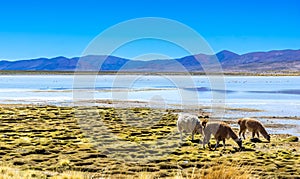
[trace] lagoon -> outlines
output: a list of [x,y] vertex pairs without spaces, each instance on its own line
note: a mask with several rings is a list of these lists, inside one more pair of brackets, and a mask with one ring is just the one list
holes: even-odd
[[[92,99],[85,100],[94,100],[103,99],[144,101],[151,102],[160,106],[169,107],[173,105],[179,105],[192,104],[209,107],[213,105],[223,105],[229,108],[247,108],[257,110],[261,110],[254,115],[263,116],[300,116],[300,76],[227,76],[214,78],[210,78],[206,76],[188,76],[176,75],[172,76],[138,75],[101,75],[95,76],[81,75],[80,77],[72,75],[2,75],[0,78],[0,103],[35,104],[53,104],[57,105],[70,104],[75,100],[74,91],[79,91],[79,94],[92,93]],[[233,114],[243,118],[243,115],[249,115],[247,111],[240,114]],[[230,112],[226,115],[230,118]]]

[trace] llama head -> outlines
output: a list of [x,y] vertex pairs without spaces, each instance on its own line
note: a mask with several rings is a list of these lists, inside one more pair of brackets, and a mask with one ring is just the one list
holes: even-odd
[[202,135],[203,135],[203,128],[201,124],[200,123],[200,122],[196,124],[194,131],[194,133],[198,133]]
[[269,143],[270,141],[270,135],[268,134],[267,133],[266,138],[268,141]]

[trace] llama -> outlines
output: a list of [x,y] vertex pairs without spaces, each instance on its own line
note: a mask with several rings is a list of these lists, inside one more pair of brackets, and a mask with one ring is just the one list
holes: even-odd
[[229,125],[223,122],[216,122],[208,123],[207,125],[207,121],[203,121],[202,124],[204,128],[204,133],[203,148],[205,148],[205,145],[208,144],[209,148],[210,149],[211,149],[209,140],[210,142],[211,135],[215,135],[214,136],[216,140],[216,144],[214,148],[215,150],[218,146],[220,141],[222,140],[223,142],[224,150],[225,148],[225,139],[231,138],[237,143],[240,148],[242,148],[242,139],[238,137]]
[[260,132],[267,141],[270,142],[270,136],[265,129],[262,123],[259,121],[255,119],[251,118],[240,118],[242,119],[238,119],[238,123],[240,126],[239,136],[243,135],[244,140],[245,138],[245,133],[248,128],[248,131],[252,132],[252,140],[255,136],[255,133],[259,139],[259,134]]
[[192,140],[194,140],[194,134],[197,133],[203,134],[203,131],[202,126],[198,118],[198,116],[189,114],[185,114],[181,113],[178,115],[177,126],[178,130],[180,133],[180,137],[181,141],[183,140],[182,137],[182,132],[186,132],[190,133],[191,131],[192,135]]

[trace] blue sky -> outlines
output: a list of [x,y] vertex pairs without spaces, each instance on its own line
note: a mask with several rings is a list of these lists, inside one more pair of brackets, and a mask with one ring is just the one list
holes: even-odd
[[[173,19],[187,25],[197,31],[209,44],[215,52],[226,49],[241,54],[253,51],[266,51],[276,49],[300,49],[300,1],[294,0],[277,1],[267,0],[257,0],[245,1],[241,0],[221,1],[215,1],[187,0],[183,1],[165,0],[81,0],[83,1],[75,0],[59,0],[27,1],[9,0],[11,1],[0,1],[0,59],[5,59],[9,60],[45,57],[65,56],[70,57],[79,56],[91,41],[100,33],[111,26],[129,19],[145,17],[160,17]],[[147,42],[143,43],[137,43],[141,49],[131,48],[131,50],[122,50],[114,55],[130,58],[146,53],[148,49],[151,49],[151,43]],[[176,50],[163,46],[165,47],[149,50],[149,53],[157,51],[162,54],[168,51],[168,56],[174,57],[178,57],[186,55],[184,51]],[[160,43],[152,43],[152,46],[158,47]]]

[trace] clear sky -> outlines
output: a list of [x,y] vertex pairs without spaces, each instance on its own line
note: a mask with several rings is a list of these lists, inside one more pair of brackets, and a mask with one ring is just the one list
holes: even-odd
[[[195,30],[205,38],[215,52],[226,49],[241,54],[253,51],[266,51],[276,49],[300,49],[300,1],[296,0],[228,0],[220,1],[209,0],[205,1],[197,0],[81,0],[30,0],[26,1],[22,0],[7,0],[0,2],[0,59],[6,59],[10,60],[43,57],[50,57],[61,56],[72,57],[80,55],[92,39],[104,30],[120,22],[134,18],[147,17],[161,17],[176,20],[189,26]],[[132,58],[137,54],[123,51],[116,55]],[[174,50],[174,54],[167,54],[173,57],[185,56],[185,54]]]

